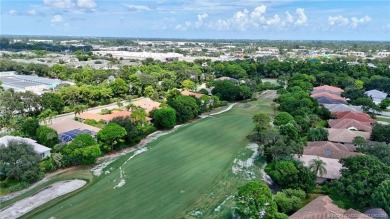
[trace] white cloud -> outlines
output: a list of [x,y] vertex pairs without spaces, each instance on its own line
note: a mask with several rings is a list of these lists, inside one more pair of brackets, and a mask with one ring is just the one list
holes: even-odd
[[363,17],[359,19],[355,17],[352,17],[351,20],[351,27],[354,28],[358,27],[361,24],[365,24],[371,21],[371,17],[370,17],[366,15],[366,16]]
[[297,13],[298,17],[295,23],[295,25],[296,25],[300,26],[306,24],[307,20],[307,16],[305,15],[304,10],[303,8],[297,8],[296,11],[296,15]]
[[285,12],[286,16],[286,22],[289,23],[293,23],[294,21],[294,19],[292,15],[287,11]]
[[97,7],[97,5],[95,1],[96,0],[77,0],[77,7],[85,9],[93,9]]
[[274,17],[268,20],[267,20],[266,24],[270,26],[276,25],[280,25],[282,21],[278,14],[275,14]]
[[198,14],[197,17],[197,22],[195,22],[195,27],[198,28],[202,27],[207,19],[208,18],[208,14],[204,13],[200,14]]
[[346,17],[344,17],[340,15],[336,16],[330,16],[328,17],[328,21],[329,25],[334,26],[334,25],[343,26],[347,26],[349,23],[349,19]]
[[56,14],[58,15],[54,15],[51,20],[51,22],[52,26],[56,26],[62,24],[64,21],[64,19],[62,15]]
[[15,10],[10,10],[9,13],[10,15],[14,16],[18,15],[18,12]]
[[148,11],[152,10],[152,8],[148,6],[143,5],[139,5],[125,4],[125,6],[129,9],[127,10],[134,11]]
[[371,17],[367,16],[365,16],[359,19],[360,18],[352,17],[350,18],[339,15],[337,16],[329,16],[328,19],[328,24],[331,26],[336,26],[345,27],[353,29],[359,27],[357,26],[365,24],[371,21]]
[[191,24],[192,23],[187,21],[182,25],[180,24],[176,25],[175,29],[177,30],[184,31],[190,28]]
[[68,9],[74,7],[75,4],[70,0],[43,0],[43,4],[50,7],[64,9]]

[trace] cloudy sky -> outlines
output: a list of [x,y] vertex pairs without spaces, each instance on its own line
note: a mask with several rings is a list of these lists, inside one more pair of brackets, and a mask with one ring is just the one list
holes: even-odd
[[122,37],[181,38],[238,39],[333,40],[383,40],[390,41],[390,0],[377,1],[373,0],[317,0],[305,1],[283,0],[274,1],[254,0],[180,0],[176,1],[170,0],[55,0],[0,0],[1,25],[0,34],[33,35],[95,36]]

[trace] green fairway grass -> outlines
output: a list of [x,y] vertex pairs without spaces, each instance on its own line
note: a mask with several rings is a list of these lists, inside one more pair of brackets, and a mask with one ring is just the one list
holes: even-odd
[[[237,187],[238,177],[233,175],[231,169],[234,159],[245,151],[245,146],[249,143],[246,137],[253,130],[252,118],[255,113],[263,112],[271,114],[273,110],[269,107],[270,101],[261,100],[259,101],[235,105],[231,111],[197,121],[181,128],[170,134],[161,137],[146,146],[149,150],[129,160],[133,153],[122,156],[106,168],[110,173],[98,177],[89,187],[70,197],[59,201],[53,201],[23,217],[42,218],[165,218],[189,217],[188,213],[195,208],[202,208],[204,212],[201,217],[212,213],[214,208],[225,199],[227,194],[233,193]],[[121,179],[121,169],[125,183],[122,187],[114,189]],[[215,192],[215,197],[211,200],[204,197]]]

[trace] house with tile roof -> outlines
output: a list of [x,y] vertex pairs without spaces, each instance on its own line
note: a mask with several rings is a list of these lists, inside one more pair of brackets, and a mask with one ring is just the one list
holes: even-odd
[[[124,110],[120,111],[115,111],[110,114],[102,114],[104,115],[93,113],[87,112],[76,115],[76,118],[80,119],[83,121],[88,120],[86,119],[93,120],[94,120],[98,122],[101,121],[105,121],[103,122],[108,123],[113,119],[119,117],[128,117],[131,115],[131,111],[127,111]],[[148,117],[147,116],[146,121],[151,121],[151,118]]]
[[337,119],[341,119],[346,118],[353,119],[358,121],[363,122],[375,123],[376,121],[369,116],[369,115],[365,113],[360,113],[354,112],[348,111],[350,112],[333,112]]
[[195,96],[197,98],[201,98],[204,94],[197,93],[185,90],[186,91],[182,91],[181,94],[187,96]]
[[319,89],[311,91],[311,95],[323,92],[325,92],[336,95],[341,96],[341,92],[329,90],[322,89]]
[[344,98],[339,95],[334,94],[326,92],[319,92],[317,93],[311,94],[310,96],[314,98],[323,97],[327,97],[332,99],[345,100],[345,98]]
[[371,219],[373,218],[353,209],[344,210],[344,209],[338,207],[329,196],[319,196],[289,217],[291,219],[324,219],[335,218],[358,219]]
[[372,99],[374,103],[378,105],[380,103],[387,97],[387,93],[382,92],[378,90],[374,89],[375,90],[370,90],[365,92],[366,95]]
[[308,142],[307,146],[305,147],[302,155],[298,159],[302,162],[304,166],[309,167],[312,160],[320,159],[327,164],[325,166],[326,170],[326,174],[322,175],[317,174],[317,183],[322,183],[329,179],[337,179],[341,177],[340,169],[341,170],[343,165],[339,162],[339,158],[340,159],[353,156],[361,155],[363,154],[355,152],[355,147],[327,141],[318,141],[314,142]]
[[328,137],[328,141],[350,145],[354,145],[352,143],[355,137],[360,136],[367,140],[370,138],[370,132],[354,131],[346,129],[342,129],[328,128],[330,129],[325,129],[327,130],[329,134]]
[[323,106],[329,110],[331,112],[349,112],[347,111],[356,112],[363,112],[363,110],[361,106],[356,106],[344,104],[323,104]]
[[342,169],[342,165],[339,161],[339,159],[335,159],[323,157],[321,157],[314,155],[302,155],[297,158],[297,159],[302,162],[302,163],[305,167],[309,167],[311,164],[312,160],[316,160],[319,159],[323,161],[326,165],[325,166],[326,170],[326,174],[322,175],[317,174],[317,176],[316,183],[321,184],[327,180],[339,179],[341,176],[340,170]]
[[312,97],[320,104],[345,104],[348,102],[345,100],[336,99],[324,96],[319,96],[321,97]]
[[351,146],[343,145],[343,144],[326,141],[316,141],[314,142],[308,142],[306,147],[304,148],[303,155],[313,155],[315,156],[328,158],[335,159],[340,159],[363,154],[355,152],[355,148]]
[[318,86],[313,88],[313,90],[319,90],[328,91],[341,94],[342,92],[343,94],[344,90],[340,88],[333,86],[325,85],[321,85],[323,86]]
[[317,100],[318,103],[323,104],[347,104],[347,103],[346,99],[338,95],[329,93],[327,92],[321,92],[313,94],[312,93],[311,97]]
[[160,102],[154,101],[149,98],[145,98],[137,100],[131,103],[134,105],[143,108],[148,113],[154,109],[159,109],[161,104]]
[[330,128],[343,129],[347,129],[355,131],[361,131],[370,132],[372,131],[372,127],[370,122],[361,122],[357,120],[348,118],[344,118],[340,119],[332,119],[328,120],[328,124]]

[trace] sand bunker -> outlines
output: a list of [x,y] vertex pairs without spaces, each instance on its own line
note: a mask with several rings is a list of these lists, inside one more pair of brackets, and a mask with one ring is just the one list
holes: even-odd
[[46,203],[56,198],[76,190],[82,187],[87,183],[83,180],[71,180],[69,181],[63,181],[55,183],[41,190],[33,195],[29,197],[16,202],[15,203],[0,210],[0,214],[2,219],[6,219],[17,218]]

